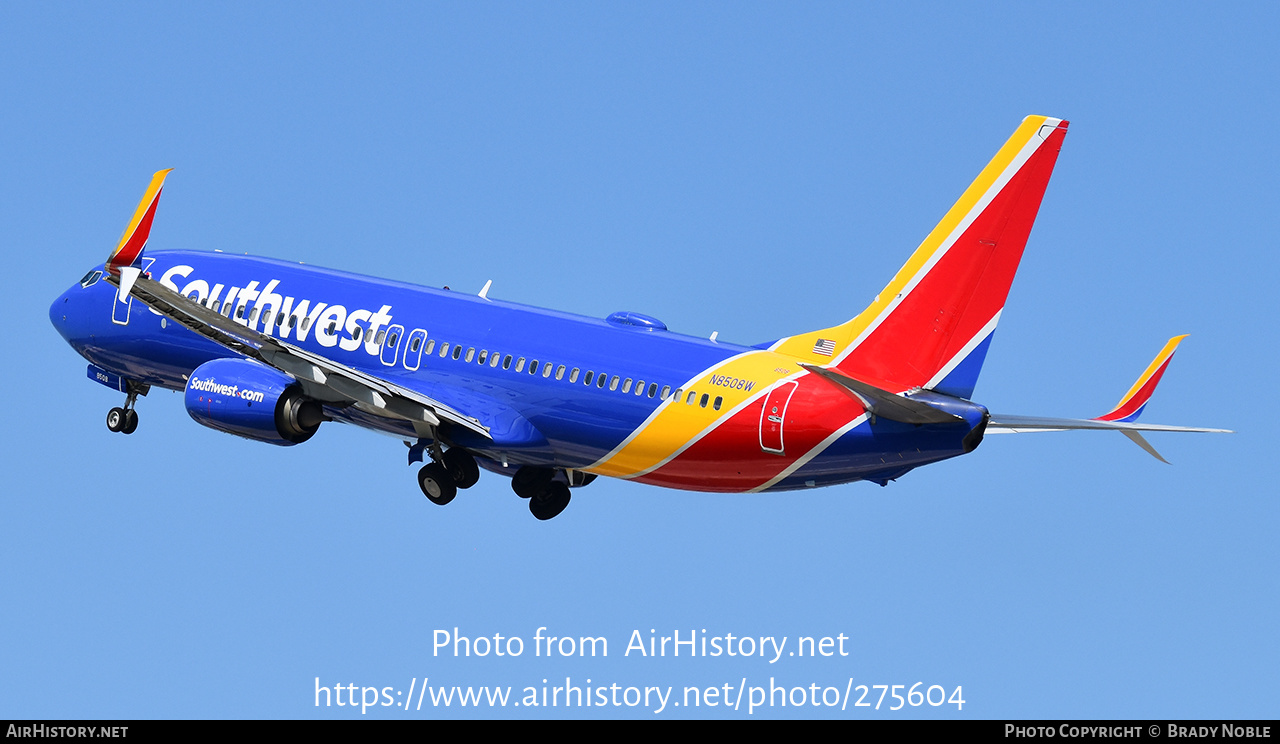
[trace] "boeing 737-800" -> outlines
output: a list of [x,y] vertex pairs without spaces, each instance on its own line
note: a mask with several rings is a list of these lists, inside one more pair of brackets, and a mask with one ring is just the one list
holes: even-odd
[[153,386],[184,391],[187,411],[201,425],[285,447],[307,441],[324,422],[339,421],[391,434],[409,443],[409,462],[429,460],[419,471],[420,489],[435,504],[447,504],[485,469],[511,477],[512,487],[539,520],[554,517],[570,502],[570,491],[602,475],[680,489],[728,492],[781,491],[865,480],[883,485],[922,465],[972,452],[989,431],[1116,429],[1159,458],[1140,431],[1218,431],[1135,423],[1182,337],[1172,338],[1113,411],[1091,420],[996,416],[970,399],[1062,143],[1068,122],[1035,115],[1025,120],[866,310],[838,325],[749,347],[673,333],[659,319],[622,311],[601,320],[511,303],[470,295],[263,258],[207,252],[144,251],[167,171],[156,173],[115,251],[52,304],[50,319],[69,344],[89,362],[88,377],[126,394],[125,404],[107,414],[108,429],[128,434],[137,427],[136,400]]

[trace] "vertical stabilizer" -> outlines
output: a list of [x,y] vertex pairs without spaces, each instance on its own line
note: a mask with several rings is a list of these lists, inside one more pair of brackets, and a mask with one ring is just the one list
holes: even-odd
[[783,339],[770,348],[814,364],[835,367],[850,376],[885,389],[898,391],[921,387],[960,397],[970,397],[1058,155],[1069,123],[1056,118],[1029,116],[1023,122],[873,302],[862,314],[839,326]]

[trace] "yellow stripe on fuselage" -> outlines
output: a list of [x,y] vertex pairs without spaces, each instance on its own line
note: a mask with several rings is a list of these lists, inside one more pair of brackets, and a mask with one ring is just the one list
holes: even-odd
[[[798,358],[809,363],[825,365],[840,357],[884,312],[926,267],[956,229],[975,208],[998,181],[1018,155],[1049,119],[1043,116],[1028,116],[1021,124],[889,283],[866,310],[844,324],[783,339],[772,347],[772,351]],[[833,356],[815,354],[813,350],[819,338],[836,342]]]
[[[728,359],[704,371],[681,388],[681,395],[666,402],[619,448],[586,469],[590,472],[617,477],[631,477],[648,472],[671,458],[706,432],[723,422],[743,402],[765,391],[778,380],[801,371],[794,361],[767,351],[751,351]],[[720,410],[714,410],[713,401],[718,396],[724,398]],[[703,394],[709,395],[706,408],[699,405]],[[693,404],[686,403],[691,392],[696,395]]]

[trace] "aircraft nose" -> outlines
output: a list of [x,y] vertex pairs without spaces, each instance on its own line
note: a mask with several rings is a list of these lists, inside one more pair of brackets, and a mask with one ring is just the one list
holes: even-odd
[[69,319],[71,315],[70,289],[58,297],[51,305],[49,311],[49,315],[51,323],[64,339],[70,340],[69,331]]

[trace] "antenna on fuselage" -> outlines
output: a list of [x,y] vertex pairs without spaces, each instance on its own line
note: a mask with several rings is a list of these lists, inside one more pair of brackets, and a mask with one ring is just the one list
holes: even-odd
[[478,294],[479,297],[487,300],[487,294],[492,284],[492,278],[485,283],[485,284],[481,291]]

